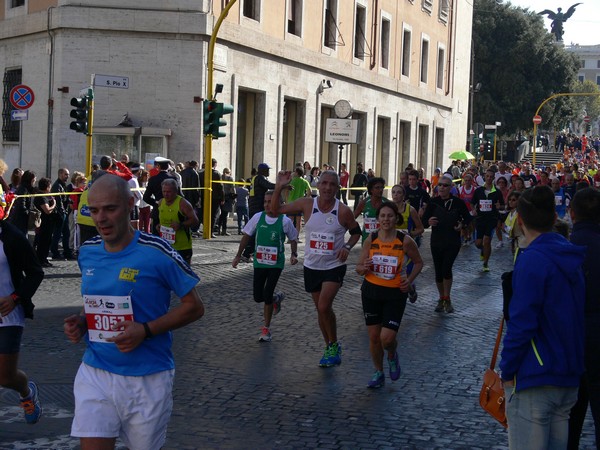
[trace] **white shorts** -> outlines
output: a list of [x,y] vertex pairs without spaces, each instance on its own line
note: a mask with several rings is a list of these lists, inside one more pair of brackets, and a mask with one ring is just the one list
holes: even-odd
[[124,376],[111,373],[82,363],[74,380],[75,413],[71,431],[73,437],[120,438],[130,450],[147,450],[160,449],[165,443],[167,426],[171,415],[173,403],[172,392],[174,370],[168,370],[145,376]]

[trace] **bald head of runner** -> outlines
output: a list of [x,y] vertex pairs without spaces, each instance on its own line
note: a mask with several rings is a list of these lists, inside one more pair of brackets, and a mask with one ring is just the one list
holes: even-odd
[[107,174],[97,179],[92,185],[88,197],[88,205],[91,217],[95,224],[98,232],[104,241],[106,250],[110,252],[122,251],[132,240],[135,232],[130,224],[130,212],[133,207],[134,199],[128,184],[125,180],[111,174]]

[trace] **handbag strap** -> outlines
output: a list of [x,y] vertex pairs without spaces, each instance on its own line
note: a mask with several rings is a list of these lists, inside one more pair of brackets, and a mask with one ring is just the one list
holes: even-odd
[[499,350],[500,343],[502,335],[504,322],[504,317],[502,317],[496,340],[494,349],[490,365],[490,370],[494,370],[496,364],[497,354]]

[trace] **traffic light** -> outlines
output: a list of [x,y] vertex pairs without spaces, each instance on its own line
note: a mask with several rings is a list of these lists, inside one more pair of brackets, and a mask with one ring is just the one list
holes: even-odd
[[76,119],[70,123],[70,129],[71,129],[79,133],[89,134],[89,117],[91,98],[87,96],[72,98],[70,103],[75,109],[71,110],[70,115],[71,118]]
[[223,119],[223,115],[232,114],[234,109],[232,105],[222,103],[218,103],[214,101],[205,100],[203,105],[204,119],[204,123],[203,127],[204,135],[212,135],[214,140],[221,137],[225,137],[226,135],[225,131],[220,131],[220,127],[226,126],[228,122]]
[[216,111],[215,113],[217,103],[214,101],[204,100],[203,105],[203,129],[204,135],[208,135],[213,133],[213,129],[216,119]]
[[223,119],[224,115],[232,114],[234,109],[232,105],[228,104],[221,103],[217,103],[216,113],[216,119],[215,123],[216,127],[213,128],[213,139],[217,139],[220,137],[225,137],[226,135],[225,131],[220,131],[220,128],[225,126],[229,123]]
[[490,141],[485,141],[484,146],[484,151],[487,153],[491,153],[493,149],[492,144]]

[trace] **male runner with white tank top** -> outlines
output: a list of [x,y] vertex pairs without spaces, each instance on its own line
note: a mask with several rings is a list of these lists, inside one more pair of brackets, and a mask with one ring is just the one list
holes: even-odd
[[[341,364],[341,345],[338,343],[336,317],[332,307],[333,301],[342,284],[346,269],[346,260],[350,251],[360,238],[361,230],[350,208],[335,198],[340,186],[338,173],[329,170],[322,172],[317,186],[319,194],[316,198],[300,198],[288,204],[279,205],[276,201],[272,206],[275,214],[295,214],[302,213],[305,219],[305,243],[304,270],[305,290],[310,293],[318,313],[318,322],[326,345],[324,353],[319,363],[320,367],[330,367]],[[273,197],[280,196],[282,189],[291,181],[291,171],[282,171],[278,174]],[[350,238],[345,243],[345,233],[350,230]]]

